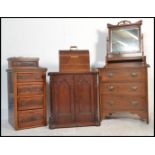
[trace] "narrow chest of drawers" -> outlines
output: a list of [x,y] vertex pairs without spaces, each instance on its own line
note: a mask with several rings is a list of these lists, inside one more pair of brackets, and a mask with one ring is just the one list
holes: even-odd
[[[23,59],[17,58],[18,62],[13,59],[9,59],[9,64],[11,65],[12,64],[7,71],[8,81],[8,107],[9,121],[12,126],[17,130],[29,128],[42,126],[46,125],[46,68],[43,68],[30,66],[32,64],[32,60],[21,58]],[[37,64],[34,60],[33,64]],[[18,65],[15,68],[14,65]]]
[[107,66],[99,70],[99,83],[100,103],[100,110],[101,118],[104,119],[109,116],[109,114],[115,113],[118,112],[130,112],[139,115],[140,117],[148,122],[148,105],[147,84],[147,68],[145,67],[118,67],[120,68],[114,67],[110,67],[108,68]]

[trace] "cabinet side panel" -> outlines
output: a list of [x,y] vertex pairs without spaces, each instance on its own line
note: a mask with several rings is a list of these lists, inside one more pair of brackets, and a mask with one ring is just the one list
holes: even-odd
[[8,86],[8,120],[10,124],[14,127],[15,126],[14,121],[15,120],[14,115],[14,93],[13,89],[14,89],[13,77],[13,73],[12,72],[8,72],[7,74]]

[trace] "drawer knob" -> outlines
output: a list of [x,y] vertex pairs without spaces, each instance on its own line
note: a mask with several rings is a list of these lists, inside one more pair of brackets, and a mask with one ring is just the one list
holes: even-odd
[[132,86],[132,90],[135,91],[136,91],[138,87],[136,86]]
[[109,91],[113,91],[114,90],[114,86],[111,85],[108,87]]
[[111,72],[109,72],[108,75],[108,77],[113,77],[113,73]]
[[132,72],[131,75],[132,77],[136,77],[137,75],[137,73],[136,72]]
[[137,101],[133,101],[130,103],[134,106],[136,106],[140,103]]
[[107,104],[111,106],[115,103],[112,101],[108,101]]

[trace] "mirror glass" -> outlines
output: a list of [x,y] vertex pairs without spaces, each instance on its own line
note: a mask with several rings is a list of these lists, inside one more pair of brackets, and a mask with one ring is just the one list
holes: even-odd
[[137,28],[133,28],[133,27],[131,28],[123,28],[115,29],[111,30],[111,51],[114,52],[140,52],[139,37],[139,29]]

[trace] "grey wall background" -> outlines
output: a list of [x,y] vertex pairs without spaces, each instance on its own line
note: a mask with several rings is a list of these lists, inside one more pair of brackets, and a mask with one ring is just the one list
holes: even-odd
[[[51,19],[53,18],[41,19],[15,18],[10,19],[4,18],[6,19],[2,19],[2,45],[1,78],[1,88],[2,92],[1,97],[2,115],[2,119],[6,120],[8,116],[7,106],[8,102],[7,97],[7,78],[6,74],[7,64],[7,57],[24,56],[40,57],[40,66],[46,67],[48,68],[48,72],[53,71],[58,71],[59,66],[59,62],[58,49],[68,49],[72,45],[77,45],[81,49],[89,49],[90,53],[90,60],[91,66],[103,66],[106,52],[106,39],[108,30],[107,29],[107,23],[115,24],[121,20],[129,20],[133,22],[140,20],[143,20],[142,31],[144,35],[144,52],[147,57],[147,61],[151,66],[148,71],[148,75],[149,90],[154,92],[154,44],[153,46],[154,40],[153,41],[154,35],[154,23],[153,19],[141,18],[127,18],[129,19],[124,18],[114,19],[110,18],[96,19]],[[153,93],[149,93],[149,100],[154,100]],[[47,92],[47,103],[49,106],[49,93]],[[47,76],[47,84],[49,83],[49,79]],[[47,86],[47,90],[48,92],[48,84]]]

